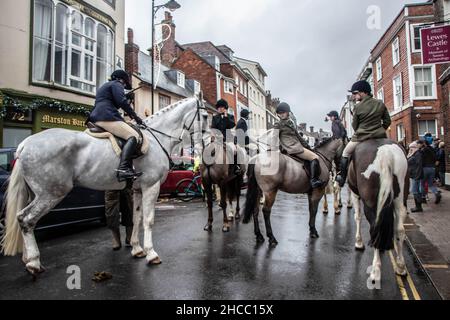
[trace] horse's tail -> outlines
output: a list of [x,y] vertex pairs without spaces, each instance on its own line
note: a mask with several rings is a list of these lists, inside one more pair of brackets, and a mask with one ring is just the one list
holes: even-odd
[[248,169],[248,187],[246,197],[246,201],[245,205],[243,223],[245,224],[249,223],[252,216],[255,210],[259,210],[260,192],[258,184],[256,179],[255,172],[255,164],[249,164]]
[[[17,254],[22,252],[23,248],[23,239],[17,216],[18,212],[19,212],[28,205],[30,197],[30,191],[23,175],[23,170],[19,159],[17,159],[14,166],[12,173],[9,179],[8,186],[4,199],[6,202],[6,223],[5,225],[6,229],[1,242],[2,251],[5,256],[14,256]],[[17,152],[20,153],[20,148]]]
[[375,223],[371,231],[371,245],[377,249],[384,250],[389,250],[393,249],[394,227],[394,206],[393,202],[394,196],[394,178],[393,173],[394,159],[390,150],[386,149],[380,149],[377,156],[380,159],[379,164],[380,183],[377,202]]

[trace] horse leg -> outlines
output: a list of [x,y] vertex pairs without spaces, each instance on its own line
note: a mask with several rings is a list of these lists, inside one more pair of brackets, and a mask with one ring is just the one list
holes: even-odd
[[131,255],[135,258],[143,258],[146,256],[145,252],[140,245],[139,237],[139,233],[141,225],[142,213],[142,190],[134,190],[134,198],[133,202],[134,206],[133,217],[133,229],[130,243],[132,247]]
[[374,257],[370,274],[370,281],[371,279],[373,285],[377,284],[375,283],[380,283],[381,279],[381,264],[380,253],[379,249],[375,249],[374,252]]
[[204,184],[205,191],[207,199],[208,215],[208,220],[206,225],[204,228],[204,230],[209,232],[212,231],[213,215],[213,193],[212,184],[208,182]]
[[323,214],[328,214],[329,211],[328,208],[327,194],[324,194],[324,199],[323,210]]
[[20,212],[17,217],[23,237],[24,245],[24,250],[22,259],[26,264],[27,271],[34,276],[45,271],[40,262],[40,252],[35,237],[34,232],[37,222],[61,201],[64,197],[49,199],[43,199],[36,197],[29,205]]
[[269,246],[273,248],[277,246],[278,242],[274,236],[273,233],[270,220],[271,210],[275,201],[277,192],[272,192],[266,195],[264,204],[263,208],[263,212],[265,223],[267,237],[269,238]]
[[[254,232],[256,236],[256,240],[258,244],[260,244],[264,242],[265,240],[260,230],[259,221],[259,205],[257,205],[254,209],[253,214],[254,228]],[[261,200],[256,200],[259,201]],[[262,196],[261,197],[262,199]]]
[[395,225],[395,240],[394,245],[395,243],[396,261],[396,268],[395,273],[404,277],[407,273],[406,265],[404,260],[403,251],[403,245],[406,235],[404,225],[404,221],[407,215],[407,210],[402,200],[402,197],[399,197],[394,200],[395,211],[394,209]]
[[318,210],[319,203],[324,194],[324,189],[322,188],[320,189],[316,189],[312,191],[313,192],[308,195],[309,208],[310,218],[309,222],[310,232],[310,237],[313,238],[319,238],[319,235],[317,231],[315,226],[317,210]]
[[230,230],[230,223],[227,216],[227,190],[226,185],[222,185],[220,186],[221,200],[221,207],[223,211],[223,226],[222,231],[225,232],[229,232]]
[[229,211],[228,215],[229,221],[235,220],[234,219],[234,214],[235,214],[234,212],[232,200],[232,196],[230,195],[228,195],[229,199],[228,198],[229,204],[229,208],[228,206]]
[[352,193],[349,187],[347,187],[348,194],[347,209],[351,209],[353,208],[352,199]]
[[333,187],[334,199],[334,210],[336,215],[340,215],[341,214],[341,210],[340,209],[342,206],[341,199],[340,194],[341,196],[341,190],[337,183],[335,183]]
[[152,235],[152,230],[154,223],[155,210],[155,206],[160,190],[160,181],[154,185],[144,190],[143,191],[143,208],[144,234],[144,249],[147,255],[146,259],[149,265],[153,265],[160,264],[161,261],[153,246]]
[[240,211],[240,206],[241,188],[241,183],[239,182],[237,186],[236,195],[236,204],[235,219],[238,220],[241,218]]
[[351,196],[355,205],[355,216],[354,216],[356,224],[356,234],[355,238],[356,238],[355,246],[356,250],[364,250],[365,246],[362,239],[361,230],[361,222],[362,218],[361,209],[361,204],[359,196],[358,196],[352,192]]

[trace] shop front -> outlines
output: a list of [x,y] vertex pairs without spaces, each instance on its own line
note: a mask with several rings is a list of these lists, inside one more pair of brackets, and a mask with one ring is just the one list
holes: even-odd
[[0,92],[0,140],[2,148],[15,148],[25,139],[29,136],[51,128],[60,128],[78,131],[85,131],[85,121],[92,107],[87,105],[82,105],[73,103],[25,93],[2,89]]

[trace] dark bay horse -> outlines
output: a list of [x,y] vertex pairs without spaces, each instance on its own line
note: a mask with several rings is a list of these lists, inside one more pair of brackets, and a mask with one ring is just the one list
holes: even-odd
[[332,161],[338,156],[338,150],[342,149],[343,141],[340,139],[330,139],[325,141],[314,150],[320,155],[319,159],[321,168],[321,173],[320,177],[324,184],[322,188],[311,190],[310,179],[307,172],[304,168],[303,164],[277,151],[268,151],[260,154],[250,160],[248,171],[249,184],[246,199],[243,222],[248,223],[253,215],[255,234],[257,238],[257,242],[264,242],[264,238],[261,233],[258,220],[260,199],[263,194],[264,198],[263,212],[265,221],[266,231],[270,246],[276,246],[278,243],[272,232],[270,217],[272,208],[279,190],[292,194],[308,194],[310,219],[309,222],[311,238],[318,238],[319,236],[315,226],[316,216],[319,203],[325,192],[325,187],[329,180]]
[[395,249],[396,255],[396,261],[395,272],[399,275],[405,276],[407,272],[403,255],[403,244],[405,237],[404,220],[407,214],[406,207],[409,182],[407,172],[407,162],[405,151],[396,143],[387,139],[368,140],[358,145],[353,155],[353,159],[349,168],[348,182],[352,193],[353,202],[355,209],[355,218],[357,226],[356,241],[355,248],[363,251],[364,245],[361,235],[361,206],[370,225],[370,240],[369,245],[375,247],[375,252],[370,277],[373,284],[381,280],[381,268],[380,251],[385,251]]
[[[240,204],[239,204],[243,182],[244,177],[247,169],[247,157],[245,149],[231,143],[223,144],[213,142],[206,147],[203,154],[203,163],[200,168],[202,177],[202,183],[207,197],[208,213],[208,220],[204,230],[207,231],[212,231],[213,215],[213,193],[212,188],[214,184],[218,186],[220,190],[220,203],[223,213],[223,225],[222,232],[230,232],[230,218],[240,219]],[[235,175],[229,168],[235,159],[235,149],[237,153],[236,157],[240,166],[241,171],[239,175]],[[236,199],[236,210],[234,214],[227,215],[227,200],[229,201],[231,213],[232,211],[232,201]]]

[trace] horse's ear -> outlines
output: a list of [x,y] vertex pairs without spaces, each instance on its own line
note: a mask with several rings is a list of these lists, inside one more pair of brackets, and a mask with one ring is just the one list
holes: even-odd
[[203,101],[203,91],[201,90],[202,91],[198,91],[200,92],[196,94],[197,98],[201,101]]

